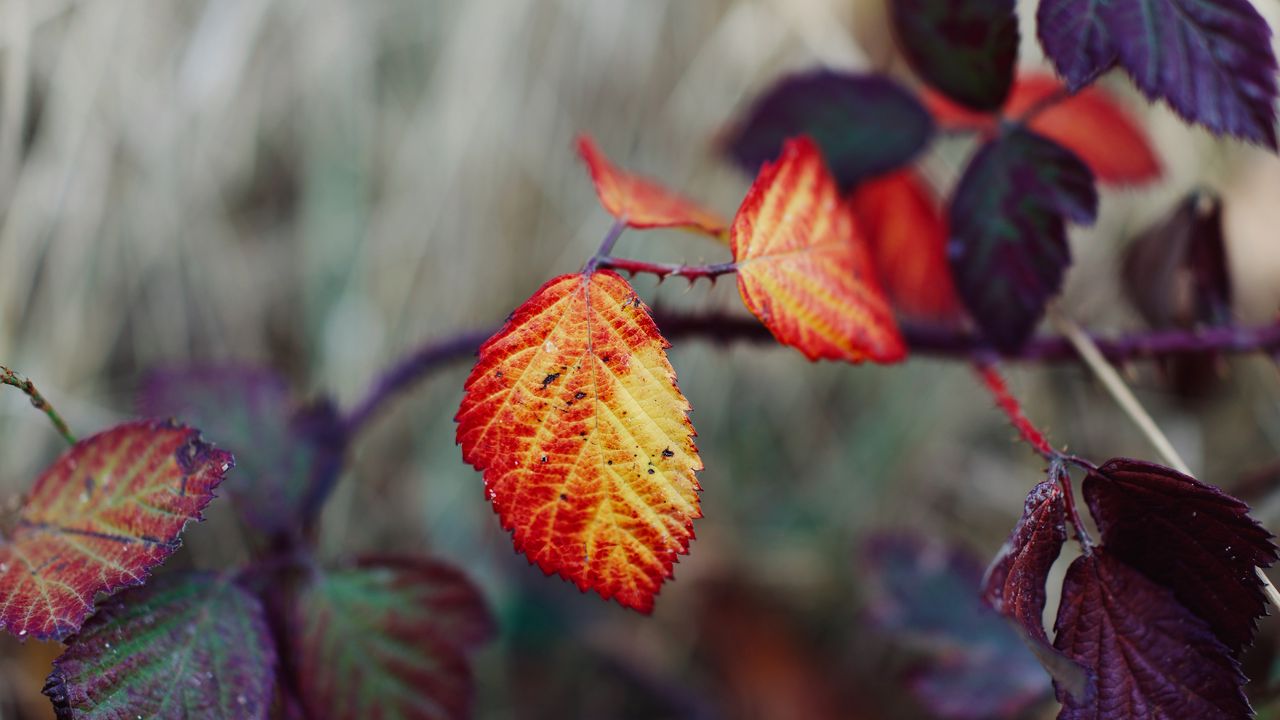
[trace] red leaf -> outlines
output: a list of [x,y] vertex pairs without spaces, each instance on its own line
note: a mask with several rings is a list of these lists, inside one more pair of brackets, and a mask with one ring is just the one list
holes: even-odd
[[8,542],[0,545],[0,626],[20,636],[60,639],[77,630],[92,611],[95,595],[144,582],[149,569],[161,563],[181,545],[177,538],[188,522],[201,519],[201,512],[213,498],[212,492],[234,461],[230,454],[203,443],[197,430],[161,422],[142,421],[123,424],[77,443],[38,478]]
[[729,238],[738,270],[738,286],[744,302],[781,343],[795,347],[812,360],[825,359],[858,362],[868,359],[886,364],[904,359],[907,350],[889,305],[879,285],[868,248],[855,223],[851,208],[840,200],[837,188],[814,141],[802,137],[787,141],[778,162],[764,165],[736,215]]
[[468,717],[474,690],[469,656],[494,635],[494,622],[478,590],[462,573],[448,565],[424,558],[376,557],[362,559],[353,567],[313,573],[294,604],[288,637],[300,699],[310,718],[358,719],[369,718],[404,718],[408,720],[459,720]]
[[612,164],[587,135],[578,138],[578,149],[590,172],[600,201],[610,214],[634,228],[686,227],[722,239],[729,224],[722,216],[681,195],[667,189],[653,180],[625,171]]
[[1037,485],[1026,498],[1023,515],[987,572],[983,585],[985,597],[996,610],[1017,621],[1033,639],[1048,642],[1042,618],[1046,602],[1046,584],[1049,571],[1059,555],[1067,536],[1065,504],[1062,489],[1055,480],[1047,480]]
[[1168,720],[1237,720],[1253,716],[1242,689],[1245,679],[1236,660],[1205,623],[1176,600],[1171,591],[1156,584],[1100,547],[1076,560],[1067,572],[1056,626],[1055,647],[1095,675],[1096,693],[1081,699],[1059,691],[1059,700],[1064,704],[1058,720],[1115,720],[1133,718]]
[[643,612],[651,611],[656,594],[693,537],[692,521],[701,516],[695,472],[702,468],[687,415],[688,403],[680,392],[664,349],[669,346],[629,284],[614,272],[601,271],[588,276],[573,273],[550,280],[516,311],[504,327],[482,346],[457,417],[457,436],[465,460],[484,473],[485,487],[504,528],[512,530],[515,546],[547,573],[556,573],[602,596]]
[[1131,565],[1152,580],[1171,589],[1182,604],[1208,623],[1225,645],[1235,652],[1253,639],[1256,618],[1265,614],[1265,599],[1254,567],[1269,567],[1278,557],[1269,533],[1248,516],[1248,506],[1221,491],[1167,467],[1133,460],[1114,458],[1084,479],[1083,492],[1103,539],[1112,555]]
[[[1070,149],[1093,170],[1096,177],[1103,183],[1137,185],[1157,180],[1162,173],[1160,162],[1143,129],[1113,97],[1100,88],[1092,85],[1038,113],[1027,123],[1030,129]],[[1065,89],[1062,83],[1051,75],[1027,73],[1019,78],[1001,113],[1007,118],[1016,119],[1033,107]],[[997,115],[975,113],[954,104],[937,94],[926,90],[924,100],[940,126],[952,128],[976,128],[988,133],[995,131],[999,121]]]
[[913,171],[905,170],[859,184],[851,196],[851,202],[860,227],[869,240],[876,267],[890,300],[901,315],[946,324],[956,324],[963,316],[962,306],[956,293],[946,255],[947,227],[940,207],[924,181]]

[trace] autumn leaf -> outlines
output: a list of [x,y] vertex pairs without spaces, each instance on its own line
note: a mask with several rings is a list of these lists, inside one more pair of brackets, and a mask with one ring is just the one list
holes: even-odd
[[82,720],[114,720],[125,716],[180,720],[193,717],[254,719],[267,717],[275,685],[276,663],[275,643],[267,624],[264,609],[256,598],[227,579],[207,573],[182,573],[157,578],[143,587],[129,589],[108,599],[76,635],[67,640],[67,650],[58,658],[43,692],[50,697],[59,718]]
[[314,573],[298,596],[289,623],[289,645],[294,662],[295,683],[308,717],[341,720],[365,718],[402,718],[406,720],[461,720],[468,717],[474,691],[470,662],[471,653],[494,636],[494,622],[479,591],[455,568],[426,558],[364,558],[352,567]]
[[1011,86],[1018,53],[1019,31],[1014,0],[986,0],[982,2],[967,2],[963,0],[896,0],[889,5],[894,27],[906,58],[916,72],[933,87],[966,106],[981,110],[994,110],[1003,103]]
[[867,181],[857,186],[850,199],[858,225],[868,239],[879,277],[895,309],[903,316],[944,325],[955,325],[963,319],[963,308],[956,292],[946,254],[947,232],[946,221],[937,201],[923,179],[915,171],[904,170]]
[[823,69],[783,77],[763,93],[730,132],[725,148],[730,157],[743,169],[754,174],[767,162],[775,160],[789,138],[804,135],[812,138],[820,148],[842,193],[850,191],[859,181],[905,166],[929,144],[934,132],[933,121],[911,92],[889,77],[876,74],[852,74]]
[[1042,617],[1046,602],[1046,583],[1050,569],[1056,560],[1067,537],[1065,524],[1066,514],[1063,493],[1056,480],[1047,480],[1037,485],[1026,498],[1023,515],[987,572],[984,582],[984,595],[996,610],[1017,621],[1032,638],[1047,642]]
[[[1090,85],[1037,111],[1026,124],[1029,129],[1069,149],[1088,165],[1101,183],[1120,185],[1141,185],[1158,179],[1162,171],[1160,162],[1143,128],[1115,98],[1100,87]],[[999,115],[974,112],[954,104],[938,94],[926,92],[922,98],[940,127],[977,130],[990,134],[998,131],[1001,115],[1008,119],[1016,119],[1067,90],[1059,80],[1047,74],[1029,73],[1020,76]]]
[[1254,638],[1257,618],[1266,614],[1266,600],[1254,567],[1270,567],[1278,556],[1270,534],[1248,515],[1248,507],[1240,501],[1189,476],[1160,465],[1130,459],[1112,459],[1087,476],[1082,490],[1101,534],[1112,555],[1140,571],[1150,579],[1173,590],[1179,601],[1211,626],[1223,643],[1235,653]]
[[1242,689],[1245,679],[1236,660],[1212,632],[1208,624],[1179,603],[1170,590],[1155,583],[1102,548],[1095,548],[1091,554],[1076,558],[1067,573],[1055,628],[1055,647],[1090,671],[1096,679],[1096,693],[1080,699],[1059,691],[1063,707],[1058,720],[1099,720],[1103,718],[1156,718],[1164,720],[1241,720],[1253,716]]
[[223,487],[250,526],[268,535],[289,534],[313,520],[342,468],[347,441],[336,410],[328,400],[305,406],[292,398],[287,381],[268,369],[249,366],[174,367],[149,373],[140,392],[139,403],[142,414],[157,417],[174,417],[203,429],[237,457],[237,472]]
[[230,454],[204,443],[195,429],[154,421],[128,422],[77,443],[59,458],[37,480],[6,543],[0,544],[0,626],[21,637],[61,639],[78,629],[92,611],[95,595],[144,582],[149,569],[161,563],[181,545],[178,537],[188,522],[198,520],[233,461]]
[[903,360],[907,351],[887,300],[879,285],[869,249],[855,222],[851,208],[840,199],[836,183],[828,171],[816,143],[804,137],[788,141],[778,161],[764,166],[740,207],[730,232],[730,243],[738,269],[738,286],[745,304],[783,344],[797,348],[811,360],[825,359],[858,362],[868,359],[885,364]]
[[1081,700],[1089,698],[1093,691],[1092,682],[1085,669],[1055,649],[1046,634],[1042,617],[1046,604],[1048,575],[1066,540],[1066,509],[1064,495],[1055,473],[1060,471],[1051,470],[1051,478],[1034,487],[1025,499],[1023,515],[987,570],[982,582],[982,594],[993,609],[1017,623],[1029,648],[1055,682],[1059,692]]
[[1098,201],[1091,172],[1073,153],[1045,138],[1023,129],[1013,129],[986,143],[973,157],[961,178],[950,204],[948,222],[951,234],[948,253],[956,285],[972,318],[995,347],[1005,351],[1017,350],[1034,331],[1050,299],[1059,292],[1070,258],[1065,222],[1091,223],[1096,215]]
[[478,361],[465,385],[466,393],[456,419],[464,460],[483,472],[488,495],[505,528],[512,532],[515,546],[548,574],[554,573],[644,613],[652,609],[654,597],[693,537],[692,520],[700,516],[696,472],[702,468],[687,415],[689,405],[679,390],[664,350],[669,346],[629,284],[611,270],[561,276],[548,282],[517,310],[502,329],[481,347]]
[[728,227],[728,221],[714,211],[707,209],[685,197],[667,189],[653,180],[627,172],[612,164],[590,137],[583,135],[578,140],[579,154],[587,165],[601,203],[610,214],[634,228],[684,227],[722,239]]

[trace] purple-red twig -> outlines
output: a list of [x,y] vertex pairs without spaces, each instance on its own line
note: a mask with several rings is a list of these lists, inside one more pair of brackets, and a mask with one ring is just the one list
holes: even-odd
[[687,278],[692,281],[702,278],[714,279],[723,275],[737,272],[737,265],[732,262],[696,266],[662,263],[657,263],[621,258],[606,257],[599,260],[598,267],[608,268],[629,273],[633,275],[640,273],[653,274],[662,279],[672,276]]
[[974,368],[985,386],[992,395],[997,405],[1007,417],[1022,439],[1044,458],[1051,460],[1058,458],[1060,454],[1050,445],[1042,432],[1034,426],[1026,416],[1017,400],[1009,391],[1004,379],[993,364],[979,361],[974,363]]
[[[1228,353],[1264,352],[1270,354],[1280,353],[1280,323],[1259,326],[1211,328],[1203,330],[1141,331],[1112,338],[1095,337],[1094,342],[1107,359],[1116,363],[1175,355],[1211,352]],[[443,365],[470,358],[484,341],[496,332],[497,328],[468,331],[423,345],[387,369],[346,417],[345,428],[353,435],[392,398]],[[1079,362],[1079,357],[1070,342],[1060,336],[1046,336],[1032,339],[1016,352],[1001,355],[982,339],[968,331],[904,324],[902,330],[911,353],[923,356],[945,357],[986,362],[998,357],[1008,361],[1039,362]],[[775,342],[770,331],[753,318],[723,313],[684,313],[655,308],[654,319],[668,339],[693,338],[716,342]]]

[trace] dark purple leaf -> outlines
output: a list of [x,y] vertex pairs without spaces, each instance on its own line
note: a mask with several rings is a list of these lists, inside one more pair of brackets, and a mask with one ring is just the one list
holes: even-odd
[[1276,60],[1270,45],[1270,27],[1247,0],[1042,0],[1038,13],[1038,33],[1046,53],[1073,89],[1081,88],[1118,61],[1148,98],[1166,100],[1178,114],[1219,134],[1228,134],[1276,148]]
[[896,0],[890,3],[894,25],[905,55],[915,71],[929,84],[952,99],[974,110],[995,111],[1003,105],[1012,86],[1019,45],[1019,32],[1014,0],[985,0],[979,3],[968,0]]
[[1042,616],[1046,602],[1046,582],[1050,569],[1056,560],[1067,537],[1065,504],[1062,489],[1056,481],[1048,480],[1037,485],[1026,498],[1023,515],[987,572],[984,582],[985,597],[994,609],[1017,621],[1032,638],[1047,642]]
[[1135,460],[1113,459],[1085,478],[1083,493],[1111,555],[1131,565],[1153,581],[1172,589],[1181,603],[1205,621],[1233,653],[1252,640],[1257,618],[1265,614],[1265,597],[1254,568],[1271,566],[1277,556],[1270,534],[1249,517],[1247,505],[1221,491],[1167,467]]
[[976,153],[958,184],[949,209],[951,236],[947,250],[958,290],[983,334],[1001,350],[1014,351],[1031,335],[1049,300],[1059,291],[1070,257],[1065,228],[1066,220],[1091,224],[1096,214],[1097,196],[1091,171],[1073,153],[1047,139],[1025,130],[1013,129],[989,142]]
[[1200,123],[1216,133],[1232,135],[1276,148],[1277,63],[1271,48],[1271,31],[1266,22],[1248,0],[1125,0],[1110,2],[1103,11],[1116,43],[1120,63],[1149,98],[1166,100],[1177,113],[1189,121]]
[[898,168],[908,163],[926,146],[934,131],[933,119],[914,95],[885,76],[849,74],[824,69],[788,76],[767,90],[730,134],[726,148],[731,157],[748,172],[756,172],[762,164],[777,157],[785,140],[798,135],[808,135],[818,143],[843,192],[863,178]]
[[[1150,326],[1161,329],[1192,328],[1198,325],[1219,325],[1231,323],[1232,290],[1223,235],[1221,199],[1209,192],[1201,191],[1188,196],[1171,215],[1140,234],[1130,243],[1125,253],[1123,268],[1124,290]],[[1216,355],[1207,353],[1158,359],[1158,365],[1179,396],[1190,399],[1205,396],[1214,386],[1220,374]]]
[[911,536],[883,535],[871,539],[865,544],[865,576],[867,580],[867,613],[876,628],[920,653],[923,661],[909,673],[908,682],[914,694],[939,718],[1012,718],[1046,696],[1050,680],[1012,627],[980,600],[981,568],[977,560],[959,550]]
[[1207,624],[1177,601],[1170,590],[1156,584],[1100,547],[1077,559],[1067,572],[1056,625],[1055,647],[1094,673],[1097,692],[1082,700],[1060,691],[1059,700],[1064,704],[1058,720],[1125,720],[1129,719],[1182,720],[1242,720],[1252,715],[1242,688],[1246,680],[1227,647],[1216,638]]
[[1079,90],[1115,64],[1117,55],[1104,14],[1107,5],[1116,0],[1041,0],[1037,14],[1037,31],[1046,55],[1072,90]]
[[274,691],[276,667],[275,646],[259,601],[228,580],[206,573],[186,573],[159,577],[143,587],[132,588],[105,601],[94,616],[67,643],[67,649],[58,659],[44,689],[60,719],[92,720],[126,718],[267,718]]
[[206,433],[237,456],[237,473],[224,485],[237,504],[239,510],[253,526],[269,534],[292,532],[313,518],[341,470],[346,445],[336,411],[327,401],[301,407],[292,399],[284,379],[262,368],[232,366],[165,370],[149,374],[140,397],[140,411],[149,416],[173,416],[191,423],[199,422]]

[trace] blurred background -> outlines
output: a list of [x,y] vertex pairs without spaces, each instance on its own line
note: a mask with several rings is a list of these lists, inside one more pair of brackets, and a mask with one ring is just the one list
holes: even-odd
[[[576,133],[590,132],[612,158],[731,214],[750,181],[716,154],[715,137],[756,94],[783,74],[818,64],[907,75],[878,0],[0,0],[0,361],[31,377],[81,436],[132,415],[138,379],[147,368],[192,362],[253,361],[283,370],[304,397],[329,393],[348,408],[384,367],[421,342],[497,323],[548,277],[578,269],[610,226],[571,147]],[[895,369],[810,363],[784,347],[716,347],[684,339],[670,353],[693,413],[706,468],[697,539],[648,618],[586,596],[517,557],[452,439],[466,363],[443,370],[405,397],[362,438],[324,519],[323,554],[332,560],[367,551],[428,551],[465,567],[491,598],[503,635],[478,658],[478,718],[922,718],[936,716],[909,689],[921,657],[876,611],[876,566],[865,539],[887,529],[988,559],[1011,529],[1042,466],[1014,437],[963,363],[916,359]],[[1121,294],[1118,258],[1126,240],[1196,187],[1225,195],[1227,237],[1240,321],[1263,322],[1280,308],[1280,162],[1273,155],[1187,128],[1165,108],[1145,105],[1122,76],[1103,81],[1146,125],[1166,170],[1165,181],[1143,190],[1107,191],[1098,226],[1072,234],[1076,262],[1061,308],[1100,333],[1141,326]],[[1242,492],[1272,531],[1280,525],[1280,379],[1272,359],[1253,357],[1216,360],[1210,390],[1188,400],[1148,364],[1125,369],[1140,396],[1203,480]],[[1054,443],[1094,459],[1155,454],[1082,367],[1010,367],[1013,388]],[[21,394],[0,392],[0,498],[16,499],[60,449],[60,440]],[[0,639],[0,718],[51,717],[40,687],[58,647]],[[725,248],[694,235],[631,232],[618,247],[622,256],[695,262],[727,260]],[[743,310],[731,281],[713,287],[640,278],[635,286],[650,305]],[[217,564],[232,526],[215,503],[210,522],[187,531],[183,563]],[[949,140],[923,160],[924,172],[944,194],[971,145]],[[1265,688],[1276,622],[1267,621],[1253,686]],[[1030,9],[1024,7],[1022,64],[1041,66]],[[1026,717],[1052,717],[1047,701],[1025,709]],[[1259,6],[1275,26],[1280,5]]]

